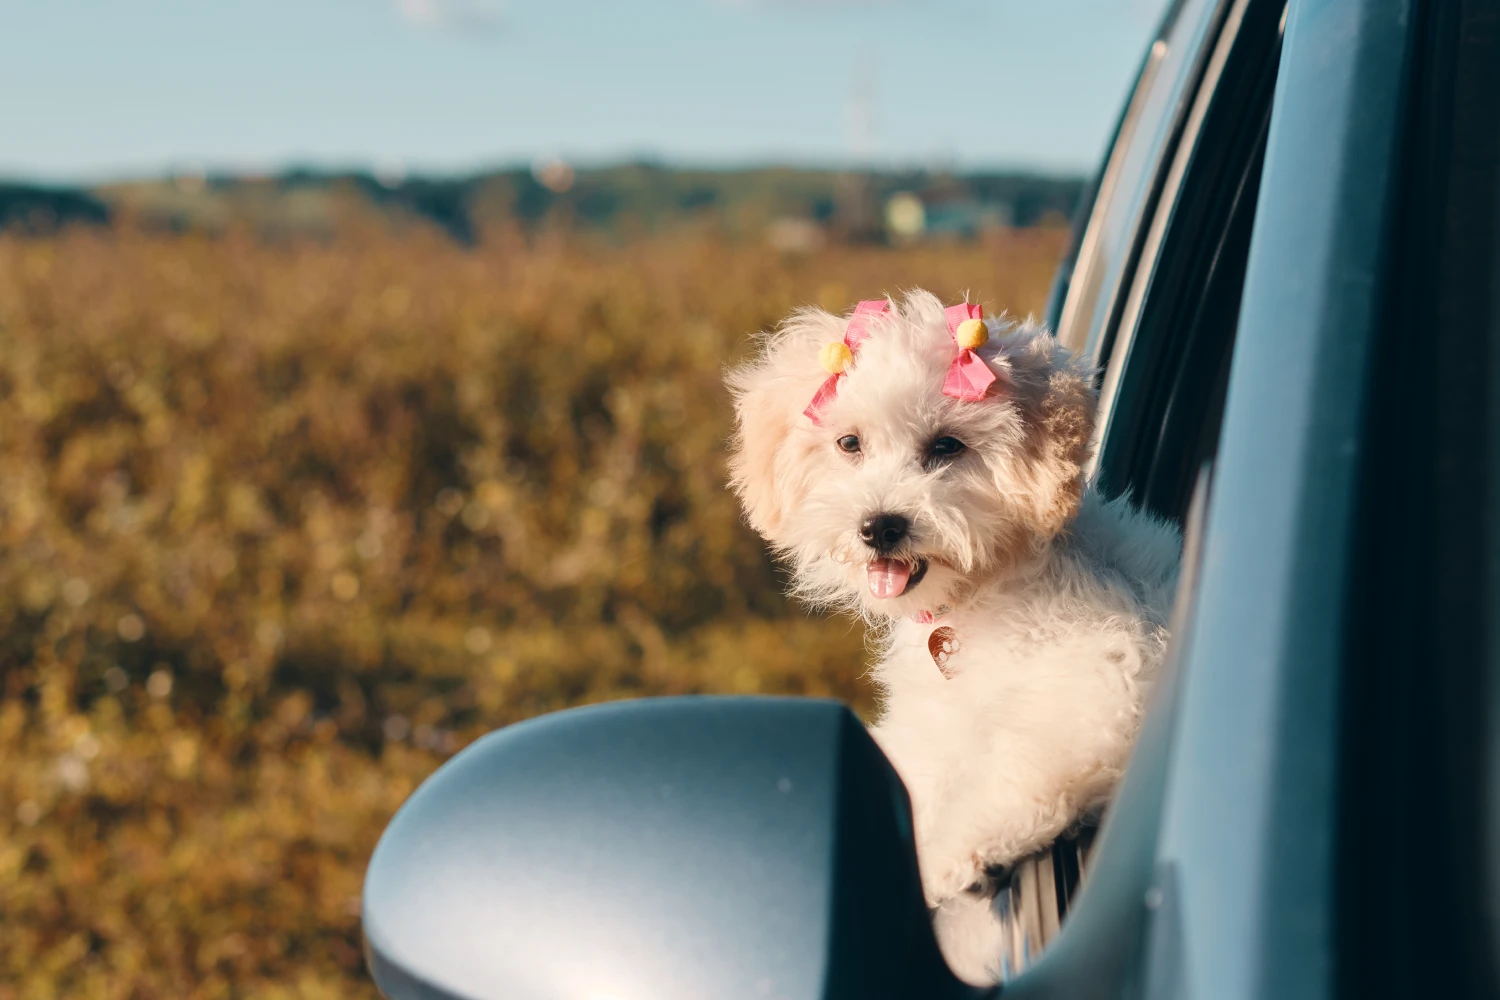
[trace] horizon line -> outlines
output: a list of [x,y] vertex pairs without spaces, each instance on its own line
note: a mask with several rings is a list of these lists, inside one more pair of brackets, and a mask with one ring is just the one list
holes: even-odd
[[984,164],[953,161],[944,164],[931,157],[897,161],[852,161],[833,158],[767,158],[736,161],[640,154],[631,156],[571,159],[541,155],[530,160],[501,160],[464,167],[376,162],[367,159],[285,158],[273,164],[215,163],[188,159],[162,165],[79,171],[46,171],[0,163],[0,184],[49,188],[94,188],[192,178],[212,182],[280,179],[300,174],[331,177],[367,176],[393,187],[415,181],[463,182],[500,174],[537,171],[539,164],[562,161],[581,175],[630,168],[653,168],[670,172],[724,174],[786,170],[812,173],[925,174],[957,176],[1004,175],[1062,181],[1088,180],[1095,168],[1041,161]]

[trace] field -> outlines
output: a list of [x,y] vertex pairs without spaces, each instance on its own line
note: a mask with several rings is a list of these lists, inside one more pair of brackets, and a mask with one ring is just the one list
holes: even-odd
[[835,246],[801,257],[688,231],[614,243],[566,235],[491,234],[468,249],[427,228],[367,224],[326,240],[269,241],[231,230],[212,237],[115,228],[0,238],[0,998],[373,998],[360,953],[358,902],[364,864],[388,816],[443,758],[487,730],[533,715],[596,700],[685,692],[779,692],[838,696],[868,710],[861,631],[848,621],[807,617],[780,595],[781,580],[722,485],[728,411],[721,370],[745,354],[749,334],[809,301],[839,310],[886,290],[921,284],[951,299],[968,290],[991,310],[1038,311],[1064,237],[1056,230],[1000,231],[977,243],[892,248]]

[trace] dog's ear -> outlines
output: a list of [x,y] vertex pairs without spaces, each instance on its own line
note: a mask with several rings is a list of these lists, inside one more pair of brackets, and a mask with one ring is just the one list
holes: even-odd
[[729,373],[727,381],[734,395],[736,427],[729,464],[730,484],[741,501],[751,526],[774,544],[778,544],[787,511],[806,488],[806,460],[815,446],[812,437],[793,433],[807,419],[803,414],[826,375],[819,366],[818,351],[822,344],[842,337],[841,320],[821,310],[807,310],[797,313],[777,330],[763,337],[761,351],[754,359]]
[[1020,469],[1027,498],[1023,505],[1037,535],[1048,540],[1058,534],[1077,513],[1083,490],[1084,472],[1089,456],[1097,401],[1093,368],[1064,348],[1049,334],[1039,331],[1016,346],[1014,353],[1007,352],[1025,427],[1025,458]]

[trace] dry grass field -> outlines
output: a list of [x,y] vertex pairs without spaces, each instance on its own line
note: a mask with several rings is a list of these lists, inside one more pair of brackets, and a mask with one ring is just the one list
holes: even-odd
[[688,692],[772,692],[838,696],[868,709],[861,631],[848,621],[808,617],[781,596],[778,574],[722,484],[728,409],[720,374],[747,350],[748,336],[804,302],[844,310],[857,299],[920,284],[953,299],[967,289],[991,310],[1038,311],[1064,238],[1057,230],[1001,232],[977,243],[905,248],[835,247],[796,257],[698,234],[651,236],[621,246],[569,236],[494,236],[466,250],[429,231],[368,226],[319,242],[98,229],[0,241],[0,999],[374,997],[361,958],[357,907],[364,864],[388,816],[443,758],[487,730],[539,713],[597,700]]

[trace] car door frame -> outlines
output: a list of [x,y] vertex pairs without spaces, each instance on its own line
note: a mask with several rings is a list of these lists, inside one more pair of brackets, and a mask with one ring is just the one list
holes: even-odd
[[[1225,998],[1332,996],[1333,982],[1339,680],[1349,638],[1343,617],[1351,590],[1351,517],[1358,496],[1359,447],[1382,297],[1374,279],[1387,268],[1408,79],[1413,0],[1295,0],[1290,8],[1211,495],[1203,506],[1201,550],[1176,633],[1171,695],[1158,704],[1102,836],[1099,854],[1070,921],[1038,964],[1006,987],[1012,998],[1148,996]],[[1071,345],[1098,350],[1102,339],[1078,339]]]

